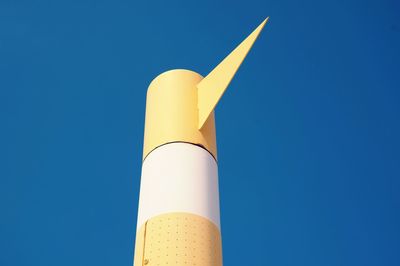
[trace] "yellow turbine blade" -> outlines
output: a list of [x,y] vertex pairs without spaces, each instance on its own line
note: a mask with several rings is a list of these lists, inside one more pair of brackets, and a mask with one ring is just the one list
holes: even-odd
[[198,127],[200,130],[213,110],[234,76],[241,64],[268,20],[268,16],[260,25],[215,68],[203,79],[197,84],[198,92],[198,107],[199,111],[198,118],[199,118]]

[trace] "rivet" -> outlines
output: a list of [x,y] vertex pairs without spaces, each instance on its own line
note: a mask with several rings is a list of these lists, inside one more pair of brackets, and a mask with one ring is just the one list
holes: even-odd
[[147,265],[149,262],[149,260],[147,259],[144,260],[144,265]]

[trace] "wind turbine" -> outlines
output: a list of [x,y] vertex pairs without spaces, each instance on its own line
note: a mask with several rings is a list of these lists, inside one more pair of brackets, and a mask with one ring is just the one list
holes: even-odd
[[147,94],[143,157],[134,261],[134,266],[155,265],[194,265],[201,266],[222,265],[222,252],[220,219],[217,154],[214,113],[214,109],[229,84],[269,18],[267,18],[213,70],[204,78],[199,74],[190,70],[176,69],[165,72],[156,77],[149,86]]

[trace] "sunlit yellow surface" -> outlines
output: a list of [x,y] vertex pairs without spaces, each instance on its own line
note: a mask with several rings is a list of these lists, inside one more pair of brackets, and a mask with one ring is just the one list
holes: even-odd
[[136,241],[134,266],[171,265],[184,266],[188,265],[207,266],[222,266],[222,249],[220,233],[219,229],[209,220],[197,215],[186,213],[169,213],[154,217],[147,221],[138,232]]
[[198,129],[197,89],[196,85],[202,80],[202,76],[192,71],[179,69],[165,72],[160,75],[153,80],[150,85],[147,94],[145,125],[144,146],[143,159],[153,150],[159,146],[167,143],[176,142],[186,142],[199,145],[207,149],[216,159],[217,155],[214,116],[213,112],[202,129]]
[[186,142],[196,144],[205,148],[217,159],[217,153],[214,116],[214,109],[216,105],[266,23],[268,19],[267,18],[233,51],[213,70],[204,78],[195,72],[187,70],[178,69],[165,72],[154,79],[150,84],[147,95],[145,129],[143,159],[153,150],[159,146],[173,142]]
[[213,70],[197,85],[198,91],[198,103],[199,113],[198,128],[201,129],[205,124],[208,118],[213,111],[216,105],[231,81],[249,51],[268,20],[268,17],[234,50]]

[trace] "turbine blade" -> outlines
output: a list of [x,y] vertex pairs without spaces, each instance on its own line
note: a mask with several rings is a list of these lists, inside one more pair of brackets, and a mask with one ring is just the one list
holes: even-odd
[[268,20],[268,16],[242,43],[238,46],[216,67],[203,79],[197,84],[198,92],[198,107],[199,111],[198,118],[198,128],[201,129],[205,123],[231,81],[243,61],[263,28]]

